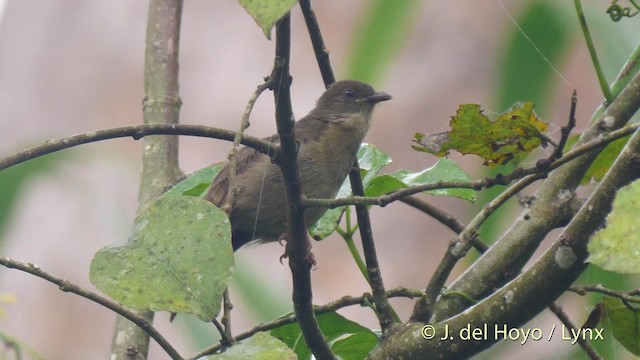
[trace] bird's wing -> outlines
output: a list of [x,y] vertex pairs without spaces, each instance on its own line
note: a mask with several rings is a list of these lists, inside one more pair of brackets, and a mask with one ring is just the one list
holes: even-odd
[[[327,121],[323,121],[321,117],[313,116],[306,116],[295,123],[296,137],[300,144],[305,144],[310,141],[316,141],[328,127]],[[209,192],[205,198],[218,206],[222,206],[227,199],[229,187],[229,179],[230,165],[227,161],[214,180]],[[248,147],[242,147],[235,156],[236,168],[236,176],[242,176],[242,173],[262,154],[256,150]],[[279,144],[279,138],[278,133],[262,139]]]
[[[229,187],[230,163],[227,161],[214,180],[205,199],[209,200],[217,206],[222,206],[227,199]],[[234,159],[236,163],[236,176],[241,176],[244,171],[262,154],[258,151],[248,147],[242,147],[237,153]],[[279,143],[279,136],[276,134],[262,139],[264,140],[276,143]]]

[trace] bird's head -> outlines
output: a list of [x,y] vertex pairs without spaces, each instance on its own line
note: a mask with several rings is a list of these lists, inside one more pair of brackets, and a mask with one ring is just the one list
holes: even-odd
[[389,94],[382,92],[376,92],[369,84],[351,80],[343,80],[332,84],[323,94],[318,101],[316,107],[315,111],[330,118],[339,117],[356,113],[363,113],[369,116],[374,106],[379,102],[391,99]]

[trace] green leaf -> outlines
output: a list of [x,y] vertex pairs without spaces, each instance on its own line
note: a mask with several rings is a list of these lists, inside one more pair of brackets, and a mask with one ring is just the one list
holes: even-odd
[[635,274],[640,274],[640,263],[638,259],[640,255],[640,223],[638,219],[640,215],[640,179],[619,190],[613,203],[613,208],[607,219],[607,226],[596,233],[589,243],[588,249],[590,254],[588,261],[606,270],[620,273]]
[[628,350],[635,355],[640,355],[640,315],[637,311],[633,311],[623,304],[621,300],[617,298],[606,296],[603,300],[604,311],[601,323],[608,333],[610,333]]
[[229,348],[224,353],[206,357],[205,359],[216,360],[216,359],[231,360],[243,360],[247,359],[258,360],[290,360],[295,359],[296,354],[283,342],[265,332],[258,332],[253,336]]
[[296,3],[298,3],[298,0],[239,0],[239,2],[254,19],[256,22],[262,29],[265,35],[269,39],[271,39],[271,30],[277,21],[287,14]]
[[168,195],[204,196],[207,189],[208,189],[212,181],[221,169],[224,163],[218,163],[198,170],[188,175],[185,179],[181,181],[165,193],[163,196]]
[[[370,330],[334,312],[322,314],[317,316],[317,320],[324,335],[328,340],[335,355],[343,359],[364,359],[369,352],[378,344],[378,337]],[[271,330],[270,334],[284,342],[297,353],[299,360],[311,359],[311,353],[304,342],[298,323],[293,323]]]
[[378,337],[373,332],[364,332],[362,333],[354,334],[344,339],[338,340],[332,345],[332,351],[337,354],[340,354],[340,358],[343,360],[363,360],[373,349],[377,345],[379,341]]
[[123,245],[105,247],[95,255],[90,268],[90,280],[99,289],[120,303],[132,308],[193,314],[204,321],[210,321],[218,315],[221,297],[233,270],[233,256],[229,221],[224,212],[209,202],[200,198],[181,196],[165,196],[149,207],[148,211],[137,220],[131,239]]
[[619,139],[608,144],[596,158],[589,168],[581,182],[582,184],[586,184],[592,181],[601,181],[607,172],[628,141],[630,134],[629,136]]
[[[403,188],[446,181],[470,181],[469,176],[454,162],[448,159],[440,159],[435,165],[430,168],[421,171],[413,173],[406,170],[399,170],[393,173],[375,177],[366,190],[367,196],[378,196],[392,192]],[[453,196],[470,201],[475,201],[475,192],[473,189],[454,188],[450,189],[440,189],[427,191],[427,193],[444,196]]]
[[432,135],[416,134],[414,149],[433,154],[440,157],[447,155],[452,149],[464,154],[476,154],[485,159],[484,165],[493,166],[504,164],[518,155],[528,153],[544,143],[544,132],[548,125],[537,117],[533,109],[534,105],[530,102],[514,104],[507,112],[501,114],[493,121],[483,114],[479,104],[462,104],[450,123],[451,131]]
[[409,187],[403,181],[395,177],[391,174],[385,174],[374,177],[365,190],[365,196],[375,197],[380,196],[404,188]]
[[[383,167],[391,163],[390,156],[371,144],[363,143],[360,148],[357,155],[358,160],[362,173],[363,184],[366,188],[367,186],[381,169]],[[310,227],[309,231],[312,237],[317,240],[323,239],[330,235],[336,228],[346,207],[340,207],[338,208],[330,209],[325,213],[321,219]],[[337,198],[343,198],[352,195],[349,177],[347,178],[342,185],[336,197]]]
[[[367,185],[379,172],[384,167],[392,162],[390,156],[373,145],[365,143],[361,145],[358,154],[358,159],[359,165],[362,171],[363,185]],[[348,185],[347,192],[344,196],[348,196],[351,194],[350,183],[347,179],[344,184]]]

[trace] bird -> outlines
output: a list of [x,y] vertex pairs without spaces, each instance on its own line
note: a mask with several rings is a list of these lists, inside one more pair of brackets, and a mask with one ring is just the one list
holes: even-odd
[[[372,86],[362,82],[351,80],[341,80],[330,85],[317,101],[315,108],[293,125],[298,147],[297,157],[302,194],[306,198],[333,199],[355,163],[358,151],[370,126],[373,109],[377,103],[392,99],[386,92],[376,92]],[[249,243],[264,243],[278,241],[287,230],[285,190],[279,165],[273,163],[269,156],[248,147],[242,147],[231,161],[235,161],[236,177],[230,180],[230,161],[225,163],[211,184],[205,199],[222,208],[232,187],[236,192],[226,210],[231,224],[232,236],[232,246],[234,251]],[[309,227],[319,220],[328,209],[317,207],[305,209],[305,223]],[[263,139],[279,143],[279,136],[276,134]]]

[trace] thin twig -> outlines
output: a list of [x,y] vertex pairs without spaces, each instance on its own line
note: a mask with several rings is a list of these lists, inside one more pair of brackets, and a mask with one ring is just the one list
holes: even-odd
[[534,182],[544,177],[544,174],[534,174],[526,177],[520,180],[508,188],[497,197],[485,205],[481,212],[475,217],[459,235],[456,239],[452,240],[446,252],[426,288],[425,296],[418,300],[411,319],[414,321],[419,321],[430,318],[437,297],[443,289],[444,285],[455,265],[458,261],[464,257],[473,244],[473,238],[477,237],[477,232],[481,224],[496,210],[512,197],[525,188]]
[[70,292],[85,298],[113,311],[114,312],[124,317],[135,324],[158,343],[172,359],[183,359],[176,349],[154,328],[152,324],[143,317],[136,314],[129,309],[115,302],[89,290],[83,288],[67,280],[58,277],[43,270],[36,264],[24,263],[5,257],[0,257],[0,265],[5,267],[19,270],[33,275],[39,277],[56,285],[64,292]]
[[[390,203],[421,192],[432,190],[447,188],[464,188],[478,190],[497,185],[505,185],[513,181],[521,178],[526,179],[533,176],[537,179],[541,176],[541,169],[537,166],[526,169],[517,169],[513,172],[507,175],[498,176],[494,178],[487,178],[471,181],[444,181],[410,187],[377,197],[367,197],[357,196],[334,199],[302,199],[301,204],[306,207],[319,207],[334,208],[349,205],[372,205],[385,206]],[[619,129],[603,134],[588,142],[574,147],[559,159],[553,161],[544,168],[542,174],[544,174],[561,166],[593,150],[604,146],[609,143],[626,136],[634,132],[640,127],[640,123],[632,123]],[[504,179],[511,180],[507,183]]]
[[603,294],[618,298],[621,300],[629,302],[640,303],[640,289],[636,289],[628,291],[619,291],[607,288],[599,284],[597,285],[575,285],[571,286],[568,290],[577,294],[583,296],[590,292],[594,292]]
[[259,85],[250,98],[247,104],[241,120],[240,126],[233,140],[233,145],[227,157],[229,164],[229,169],[228,184],[229,188],[228,195],[221,209],[227,212],[229,211],[239,190],[237,188],[234,183],[237,171],[237,162],[234,160],[238,150],[245,131],[250,125],[250,116],[256,101],[262,92],[263,92],[271,86],[271,82],[269,78],[267,78],[263,84]]
[[312,8],[311,4],[311,0],[300,0],[300,6],[308,29],[315,55],[325,86],[327,87],[336,81],[329,59],[329,52],[324,43],[323,39],[315,13]]
[[[321,306],[316,306],[314,309],[315,314],[319,315],[330,312],[334,312],[345,307],[358,305],[361,306],[367,306],[373,302],[373,295],[366,293],[360,296],[344,296],[339,299]],[[296,322],[296,318],[295,314],[290,314],[269,322],[259,324],[252,328],[238,335],[235,339],[239,341],[249,338],[259,332],[267,331],[289,324]],[[420,296],[424,294],[422,290],[400,287],[387,291],[386,296],[388,298],[402,297],[411,299]],[[217,344],[199,352],[187,360],[195,360],[205,356],[213,354],[225,347],[221,344]]]
[[[566,328],[570,329],[571,332],[576,334],[580,333],[580,329],[574,324],[558,302],[554,300],[549,306],[549,308],[564,325]],[[603,358],[599,355],[597,351],[590,343],[586,338],[582,336],[578,336],[577,339],[578,343],[592,360],[602,360]]]
[[[443,209],[437,207],[415,196],[409,196],[399,200],[404,203],[429,215],[450,229],[457,234],[458,234],[464,230],[465,226],[449,212]],[[472,238],[472,245],[478,252],[483,253],[490,247],[478,238]]]
[[[368,275],[369,283],[372,289],[374,301],[376,308],[376,314],[380,323],[383,333],[387,333],[399,318],[389,303],[386,297],[386,293],[380,270],[375,247],[369,215],[367,206],[356,206],[356,212],[358,223]],[[349,175],[352,191],[354,195],[364,195],[364,188],[362,182],[360,168],[356,162]]]
[[231,319],[231,311],[233,308],[231,301],[228,286],[223,294],[223,315],[221,321],[224,327],[224,335],[223,339],[227,340],[230,346],[236,341],[234,340],[231,325],[232,324]]
[[[0,159],[0,171],[23,162],[29,160],[48,154],[80,145],[105,140],[126,137],[132,137],[135,141],[150,135],[181,135],[214,138],[231,141],[235,138],[236,132],[228,130],[199,125],[171,124],[155,124],[151,125],[145,124],[139,125],[107,129],[84,133],[63,138],[48,140],[44,143],[28,149],[20,151]],[[277,145],[253,136],[243,135],[240,143],[266,154],[276,154]]]
[[561,139],[552,156],[552,159],[558,159],[562,157],[564,148],[569,138],[571,131],[575,128],[576,124],[576,117],[575,117],[577,106],[577,92],[575,89],[572,94],[570,111],[568,120],[567,125],[561,128]]

